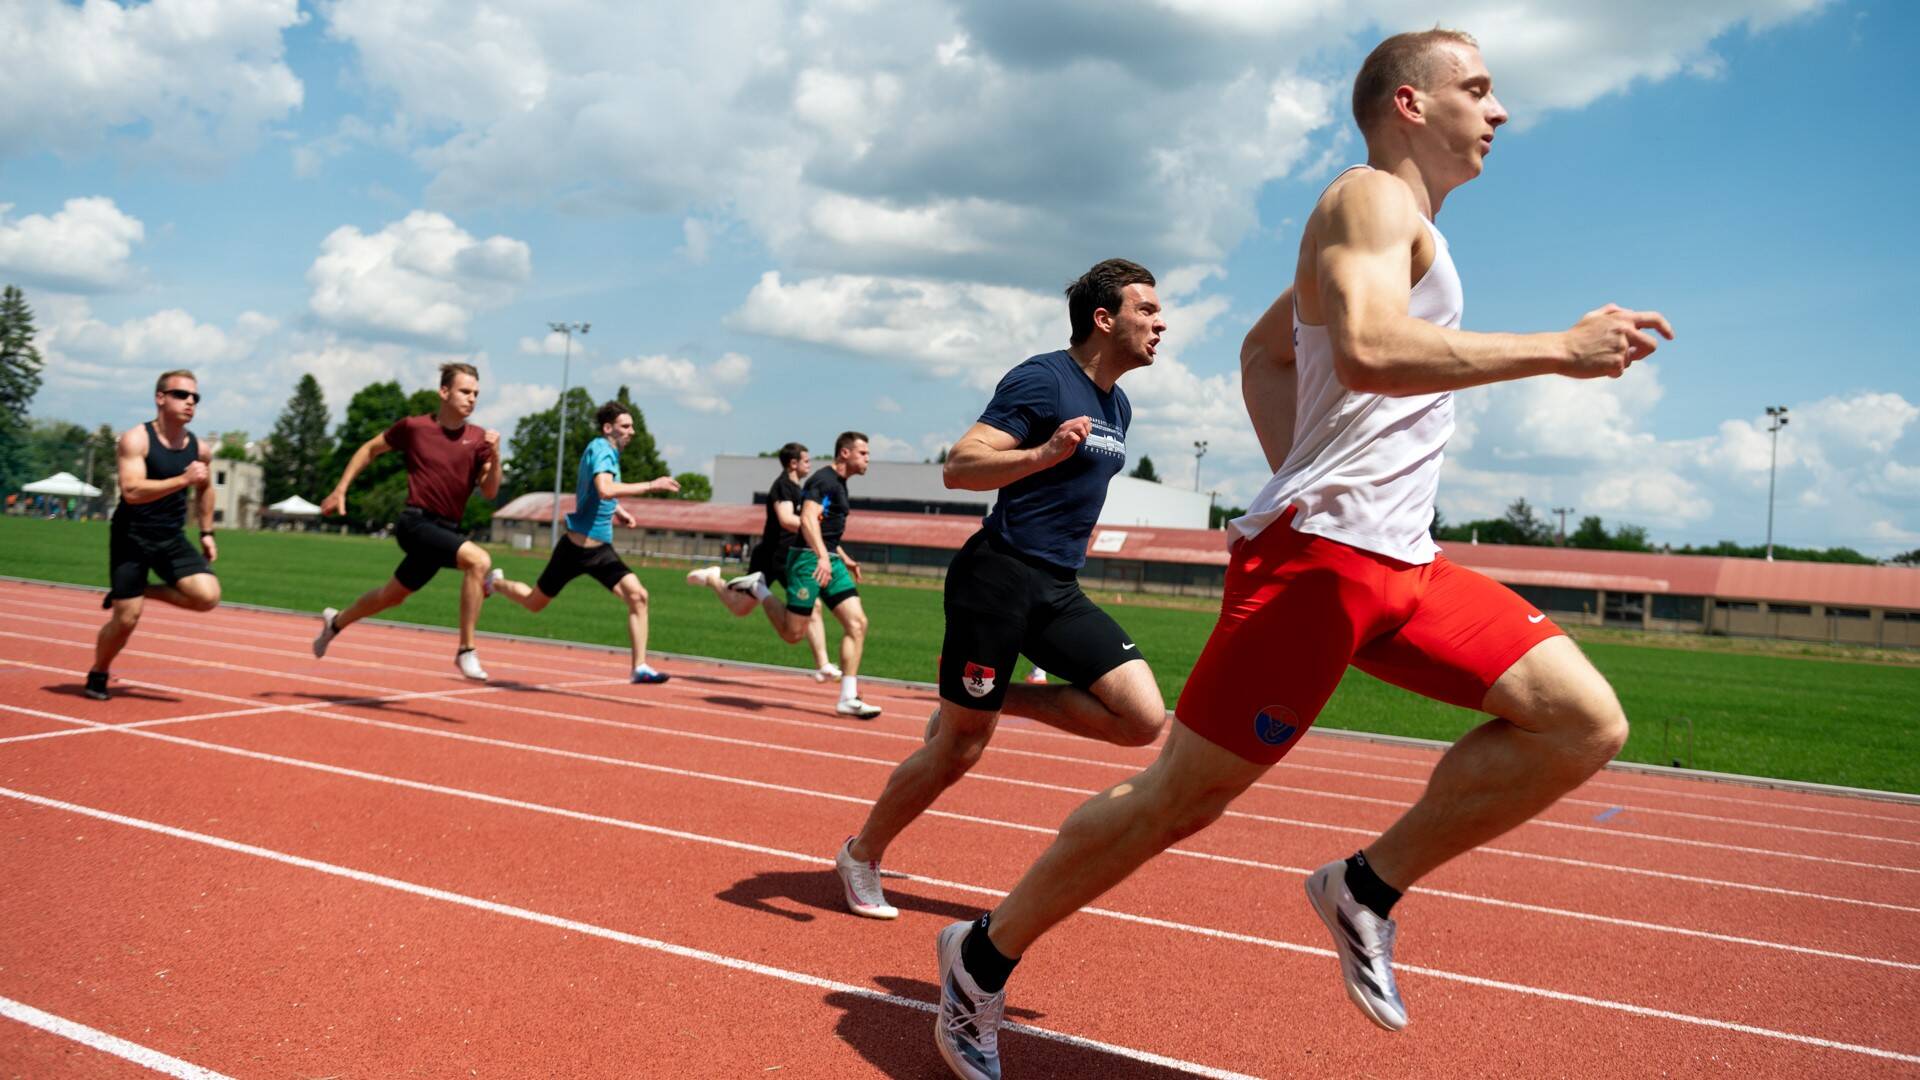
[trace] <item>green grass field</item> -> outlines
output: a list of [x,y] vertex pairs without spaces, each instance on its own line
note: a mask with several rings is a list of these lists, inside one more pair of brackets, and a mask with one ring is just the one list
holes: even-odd
[[[1617,690],[1635,727],[1622,759],[1665,764],[1663,726],[1683,716],[1692,722],[1694,768],[1920,794],[1920,667],[1750,652],[1733,642],[1726,651],[1590,640],[1582,645]],[[219,568],[228,600],[310,611],[345,603],[389,576],[400,555],[392,541],[338,536],[222,531]],[[652,647],[666,651],[797,666],[809,664],[804,646],[785,646],[759,616],[731,619],[706,591],[685,586],[682,567],[639,567],[653,600]],[[864,674],[930,681],[943,627],[938,589],[903,585],[869,585],[861,591],[873,625]],[[0,574],[104,587],[107,537],[105,524],[0,517]],[[1476,714],[1430,702],[1351,670],[1319,722],[1328,727],[1451,740],[1479,721]],[[602,588],[582,577],[539,617],[501,600],[487,605],[481,629],[572,641],[625,645],[623,617]],[[1172,704],[1214,621],[1210,612],[1112,601],[1111,593],[1099,596],[1141,644]],[[458,617],[453,574],[446,573],[386,618],[451,627]],[[536,578],[545,558],[495,549],[496,563],[518,580]],[[1676,725],[1671,754],[1683,752]]]

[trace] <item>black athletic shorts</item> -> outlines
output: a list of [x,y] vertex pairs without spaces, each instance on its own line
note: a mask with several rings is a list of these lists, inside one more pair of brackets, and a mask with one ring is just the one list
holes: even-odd
[[150,569],[169,586],[183,578],[197,574],[213,572],[199,549],[178,529],[148,532],[117,523],[110,528],[110,583],[109,600],[122,600],[144,596]]
[[613,590],[631,571],[609,543],[587,549],[564,534],[535,586],[549,598],[557,597],[567,584],[582,574],[589,575],[609,590]]
[[1118,624],[1080,589],[1075,571],[1026,556],[984,529],[970,538],[950,564],[945,583],[945,630],[939,674],[939,697],[963,707],[996,711],[1001,708],[1017,655],[1024,654],[1046,671],[1084,689],[1121,664],[1142,657],[1139,648]]
[[441,569],[457,567],[457,552],[468,539],[467,534],[459,529],[457,523],[414,507],[407,507],[399,516],[394,527],[394,535],[405,555],[394,573],[394,578],[410,592],[416,592],[425,586]]
[[778,584],[784,590],[786,586],[785,572],[787,546],[758,542],[754,547],[748,563],[748,573],[759,572],[764,575],[765,583],[770,587]]

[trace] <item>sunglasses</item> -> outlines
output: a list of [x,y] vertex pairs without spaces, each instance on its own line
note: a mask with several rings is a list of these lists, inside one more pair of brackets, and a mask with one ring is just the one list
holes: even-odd
[[196,404],[201,401],[201,396],[198,392],[175,388],[162,391],[165,395],[176,400],[187,401]]

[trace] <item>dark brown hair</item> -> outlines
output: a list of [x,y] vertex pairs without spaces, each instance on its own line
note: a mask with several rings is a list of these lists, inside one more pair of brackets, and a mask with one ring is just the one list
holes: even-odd
[[1439,47],[1446,44],[1458,44],[1478,49],[1478,42],[1472,35],[1462,31],[1436,27],[1429,30],[1398,34],[1385,39],[1368,55],[1355,78],[1352,99],[1353,116],[1363,135],[1367,135],[1390,111],[1394,94],[1400,86],[1409,85],[1424,90],[1431,89],[1436,75],[1435,55]]
[[480,375],[475,366],[462,362],[450,362],[440,365],[440,387],[445,388],[451,387],[455,376],[459,374],[469,375],[478,380]]
[[1094,329],[1094,312],[1100,308],[1116,314],[1122,302],[1122,289],[1133,284],[1156,285],[1155,278],[1145,267],[1133,262],[1118,258],[1101,261],[1066,287],[1071,328],[1070,343],[1076,345],[1085,340]]

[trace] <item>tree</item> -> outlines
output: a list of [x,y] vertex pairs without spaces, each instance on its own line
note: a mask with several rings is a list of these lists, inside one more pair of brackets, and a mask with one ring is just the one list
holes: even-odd
[[[503,497],[512,498],[529,492],[553,491],[559,402],[554,407],[521,417],[507,446],[507,476],[503,486]],[[587,443],[601,434],[594,419],[600,405],[584,387],[572,387],[567,392],[567,429],[561,491],[572,491],[575,487],[579,458]],[[635,435],[621,454],[622,481],[635,482],[669,475],[667,464],[660,458],[654,439],[647,430],[641,410],[631,400],[627,386],[621,386],[615,399],[626,405],[634,421]]]
[[219,434],[214,457],[224,460],[245,462],[251,460],[247,449],[248,433],[243,431],[232,431]]
[[1913,567],[1920,567],[1920,547],[1913,550],[1892,556],[1888,561],[1894,565]]
[[1605,549],[1611,546],[1611,539],[1600,517],[1596,515],[1590,515],[1582,518],[1577,528],[1567,539],[1567,546],[1582,549]]
[[316,503],[322,499],[336,475],[327,473],[335,444],[327,432],[328,416],[322,389],[313,375],[303,375],[276,422],[263,456],[266,503],[274,504],[296,494]]
[[680,500],[704,502],[712,500],[711,482],[705,475],[695,472],[683,472],[673,477],[680,484],[680,491],[672,497]]
[[39,387],[42,358],[33,341],[35,333],[32,313],[17,286],[8,285],[0,293],[0,489],[11,491],[20,484],[34,479],[27,458],[28,427],[27,418],[29,406]]
[[1132,477],[1152,482],[1158,483],[1162,481],[1157,473],[1149,456],[1143,454],[1138,464],[1128,475]]
[[[350,400],[325,472],[325,488],[330,489],[338,482],[353,454],[368,440],[385,431],[394,422],[410,414],[408,399],[396,380],[365,386]],[[376,528],[394,521],[405,504],[406,488],[404,461],[399,453],[390,453],[374,458],[356,479],[348,496],[348,520],[364,528]]]
[[117,490],[117,455],[118,435],[110,425],[103,422],[88,439],[87,475],[80,478],[101,490],[100,505],[105,506],[115,502]]
[[1507,509],[1501,521],[1507,525],[1511,539],[1504,539],[1497,542],[1544,546],[1551,544],[1553,539],[1552,529],[1538,517],[1533,508],[1524,497],[1518,497]]

